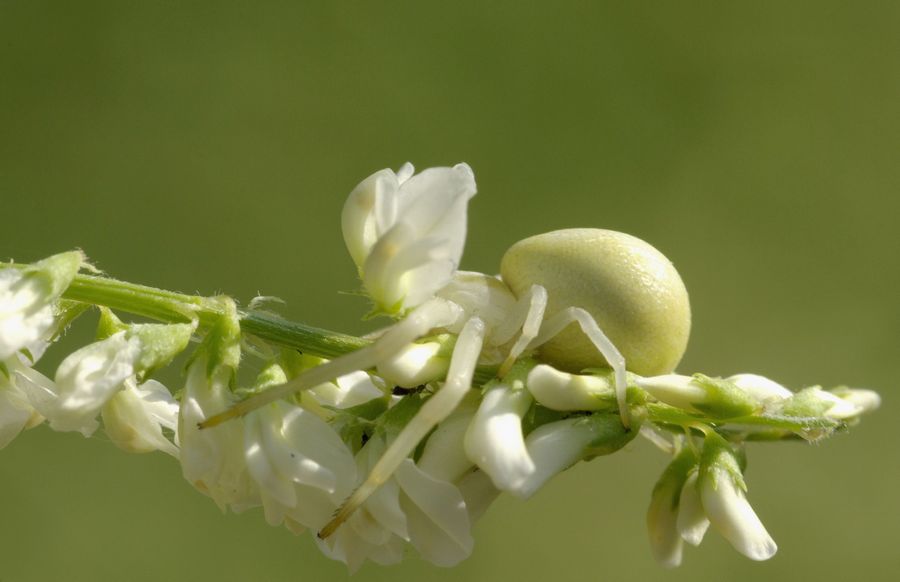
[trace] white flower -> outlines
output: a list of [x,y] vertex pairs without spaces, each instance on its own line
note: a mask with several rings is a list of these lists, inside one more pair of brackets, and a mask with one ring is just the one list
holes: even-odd
[[[393,477],[383,484],[326,540],[315,537],[320,549],[329,558],[344,562],[353,573],[368,559],[383,565],[397,563],[403,558],[403,546],[409,539],[406,516],[400,506],[398,485]],[[382,435],[373,435],[356,455],[357,475],[357,485],[365,477],[384,452],[385,444]]]
[[675,374],[668,374],[659,376],[635,379],[635,383],[660,402],[689,411],[698,412],[722,418],[733,418],[758,413],[764,404],[754,395],[759,392],[767,399],[771,398],[777,384],[760,377],[753,377],[750,382],[738,375],[738,382],[743,382],[749,389],[745,389],[730,380],[709,377],[699,374],[692,376],[686,376]]
[[267,521],[273,526],[286,522],[295,532],[300,526],[317,530],[325,524],[338,506],[351,492],[356,479],[356,466],[352,453],[328,424],[313,413],[279,400],[254,412],[245,417],[245,458],[249,472],[258,486]]
[[74,352],[65,358],[58,368],[53,384],[23,383],[23,388],[27,387],[32,404],[49,422],[52,429],[60,431],[77,431],[88,437],[99,427],[97,416],[103,406],[117,392],[125,388],[125,381],[134,377],[136,364],[141,354],[141,344],[137,337],[128,337],[125,331],[120,331],[106,339],[88,345]]
[[875,392],[870,390],[845,388],[832,391],[825,391],[818,387],[813,387],[806,390],[809,395],[814,397],[825,405],[828,409],[824,412],[825,416],[838,420],[849,420],[876,409],[880,406],[880,396]]
[[22,270],[10,268],[0,270],[0,361],[6,360],[20,350],[29,349],[32,345],[45,339],[56,323],[53,311],[53,304],[67,288],[80,267],[83,257],[79,251],[55,255]]
[[[452,566],[469,556],[475,543],[470,532],[470,518],[464,498],[458,487],[425,471],[411,459],[406,459],[392,476],[363,503],[337,531],[325,540],[319,540],[320,549],[329,557],[345,562],[353,572],[367,559],[383,564],[394,563],[401,560],[404,539],[414,546],[423,558],[437,565]],[[384,437],[376,434],[370,438],[357,455],[358,473],[362,480],[385,451]]]
[[[124,381],[124,389],[113,395],[101,410],[105,432],[116,446],[127,452],[142,453],[159,450],[178,458],[179,454],[178,446],[168,439],[163,432],[164,428],[175,433],[177,429],[178,413],[179,409],[178,404],[165,386],[154,380],[149,380],[139,386],[132,377]],[[177,433],[174,440],[177,444]]]
[[695,546],[700,544],[710,524],[705,512],[697,485],[698,479],[698,473],[695,469],[688,476],[681,491],[678,504],[677,529],[683,540]]
[[683,540],[678,528],[679,504],[688,475],[696,467],[696,458],[688,448],[680,452],[667,467],[653,489],[646,519],[651,551],[658,563],[667,568],[673,568],[681,565],[683,549]]
[[511,493],[525,500],[531,496],[554,476],[578,462],[584,457],[589,445],[603,436],[603,426],[599,421],[599,417],[577,417],[548,423],[538,427],[529,434],[525,442],[528,455],[534,464],[534,471],[530,474],[515,488],[511,489]]
[[11,358],[4,362],[0,362],[0,449],[4,448],[23,430],[35,426],[43,421],[43,417],[34,409],[26,393],[20,386],[23,382],[50,382],[37,372],[25,366],[15,358]]
[[400,504],[407,516],[407,525],[411,543],[423,558],[436,565],[448,567],[455,565],[470,555],[475,544],[470,531],[470,520],[463,496],[454,484],[435,478],[416,466],[412,459],[406,459],[396,471],[395,478],[401,489]]
[[357,267],[365,289],[380,310],[390,314],[401,313],[424,302],[450,281],[461,259],[466,231],[466,212],[468,200],[476,193],[474,176],[468,165],[460,164],[451,168],[432,168],[415,175],[412,165],[406,164],[396,174],[388,169],[377,172],[359,184],[350,194],[342,212],[342,227],[346,245]]
[[26,278],[21,271],[14,269],[0,270],[0,360],[4,360],[41,338],[52,328],[54,321],[52,303],[43,291],[40,281],[34,278]]
[[781,400],[792,397],[794,393],[780,384],[760,375],[745,373],[729,376],[727,380],[733,383],[739,388],[743,390],[761,402],[772,402]]
[[707,390],[695,382],[693,377],[675,374],[664,375],[637,379],[636,383],[656,399],[667,404],[686,410],[698,412],[700,411],[694,404],[706,402],[708,398]]
[[470,522],[474,523],[484,514],[501,492],[494,485],[490,477],[484,472],[479,470],[475,470],[464,476],[457,484],[465,502],[469,516]]
[[200,491],[213,499],[222,510],[230,507],[237,512],[259,504],[259,494],[249,474],[244,456],[244,419],[234,419],[215,427],[201,430],[197,426],[199,422],[230,407],[235,400],[227,385],[234,369],[227,366],[216,366],[212,373],[207,370],[208,356],[204,355],[195,360],[189,367],[180,412],[178,431],[181,447],[180,456],[184,478]]
[[875,410],[879,408],[881,404],[881,398],[879,394],[873,390],[843,387],[830,390],[833,394],[850,403],[856,408],[858,416]]
[[465,436],[465,449],[469,459],[491,477],[495,486],[500,490],[511,491],[518,490],[535,471],[535,465],[526,449],[522,428],[522,418],[533,402],[529,393],[522,389],[517,390],[501,385],[486,392]]
[[449,416],[441,422],[428,438],[417,462],[419,468],[434,477],[448,482],[457,483],[473,468],[474,464],[467,454],[465,446],[465,437],[480,405],[474,391],[470,392]]
[[708,435],[705,443],[697,485],[699,489],[702,506],[713,528],[726,538],[736,550],[751,559],[759,561],[771,558],[777,552],[777,546],[750,505],[745,494],[745,485],[737,462],[728,444],[719,437]]
[[529,372],[527,383],[528,389],[540,404],[550,409],[564,411],[593,411],[614,409],[616,405],[615,391],[608,380],[602,377],[590,375],[579,375],[566,373],[541,363]]

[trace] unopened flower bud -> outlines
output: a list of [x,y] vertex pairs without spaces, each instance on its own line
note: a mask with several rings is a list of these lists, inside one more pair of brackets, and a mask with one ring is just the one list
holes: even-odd
[[879,394],[873,390],[842,387],[831,390],[832,393],[844,400],[854,405],[858,410],[858,414],[865,414],[873,411],[879,408],[881,404],[881,398]]
[[617,405],[615,391],[608,379],[600,376],[571,374],[557,370],[550,366],[542,364],[533,368],[528,376],[527,382],[528,390],[541,405],[554,410],[565,411],[594,411],[615,409]]
[[760,402],[750,393],[743,390],[729,380],[714,378],[698,374],[691,377],[674,374],[637,379],[635,383],[659,401],[685,410],[704,413],[719,418],[732,418],[752,414],[760,410]]
[[818,386],[814,386],[799,391],[791,398],[781,404],[780,410],[784,415],[803,417],[825,417],[836,420],[849,420],[877,407],[880,403],[880,398],[876,393],[867,390],[853,391],[849,389],[839,389],[834,392],[824,390]]
[[726,379],[745,392],[749,394],[761,402],[777,401],[793,396],[793,392],[778,383],[773,381],[768,378],[754,374],[744,373],[731,376]]

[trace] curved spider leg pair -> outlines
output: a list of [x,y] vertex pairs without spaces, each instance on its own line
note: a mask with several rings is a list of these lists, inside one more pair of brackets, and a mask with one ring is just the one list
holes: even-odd
[[627,386],[626,365],[625,360],[621,353],[599,326],[591,314],[582,308],[568,307],[547,319],[543,319],[546,308],[548,297],[546,289],[539,285],[533,285],[519,302],[528,304],[528,310],[522,325],[522,332],[499,369],[498,376],[502,378],[508,371],[517,358],[526,350],[532,350],[549,341],[572,323],[577,323],[581,329],[605,359],[614,372],[616,396],[622,422],[626,428],[630,428],[630,416],[626,404]]
[[470,389],[475,369],[481,352],[485,334],[485,324],[478,316],[468,319],[459,335],[451,357],[451,362],[444,384],[422,406],[418,412],[407,424],[390,444],[381,457],[371,469],[366,479],[342,505],[330,522],[319,531],[318,536],[323,539],[328,537],[366,501],[369,496],[391,477],[394,472],[429,432],[454,411]]
[[[473,376],[487,335],[495,330],[488,330],[484,320],[474,315],[466,320],[459,334],[451,356],[450,366],[444,383],[400,432],[371,470],[366,479],[340,507],[331,521],[320,530],[319,537],[324,539],[328,537],[365,502],[368,497],[390,478],[393,473],[430,431],[454,411],[471,388]],[[546,290],[539,286],[534,286],[517,304],[517,313],[510,318],[507,329],[501,330],[491,339],[497,343],[505,343],[522,328],[524,337],[520,336],[507,360],[507,369],[524,350],[533,337],[537,335],[546,304]],[[462,320],[467,310],[457,306],[460,311],[457,321]],[[398,350],[404,346],[397,345]]]
[[[451,414],[471,387],[472,380],[486,335],[485,323],[476,315],[466,321],[454,348],[445,382],[401,431],[372,469],[366,479],[338,510],[333,519],[321,529],[318,535],[323,539],[328,537],[365,502],[367,498],[385,482],[433,428]],[[581,308],[569,308],[541,323],[547,304],[547,291],[541,285],[534,285],[518,301],[516,314],[512,318],[514,335],[517,328],[522,331],[501,366],[499,376],[503,376],[519,356],[527,349],[533,349],[551,339],[573,321],[577,323],[616,371],[617,395],[624,426],[628,427],[628,418],[625,403],[625,365],[623,357],[589,314]],[[503,335],[501,331],[500,338],[492,338],[502,343]]]

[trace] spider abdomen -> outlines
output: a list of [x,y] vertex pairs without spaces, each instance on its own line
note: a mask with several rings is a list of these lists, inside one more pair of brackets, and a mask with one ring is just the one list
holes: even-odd
[[[501,276],[517,297],[536,284],[544,286],[548,293],[547,318],[569,307],[579,307],[588,311],[624,356],[628,369],[642,375],[660,375],[674,370],[685,351],[689,335],[691,318],[687,291],[679,275],[670,261],[651,245],[631,235],[602,229],[566,229],[534,236],[515,243],[505,254],[501,263]],[[539,348],[539,358],[559,368],[575,372],[588,368],[606,366],[606,361],[574,322],[557,336]]]

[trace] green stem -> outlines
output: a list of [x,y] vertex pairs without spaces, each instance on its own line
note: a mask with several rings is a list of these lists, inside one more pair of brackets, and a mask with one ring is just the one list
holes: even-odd
[[[792,440],[798,438],[816,438],[810,435],[823,434],[839,428],[841,423],[825,417],[799,417],[764,415],[747,416],[724,419],[714,419],[690,413],[662,403],[647,403],[645,407],[648,420],[658,425],[666,425],[690,429],[698,429],[699,425],[705,425],[716,428],[719,433],[740,435],[742,439],[753,440]],[[748,426],[758,430],[759,433],[747,432]]]
[[[220,302],[214,298],[183,294],[104,277],[79,274],[62,296],[67,299],[105,307],[160,321],[176,323],[197,320],[200,328],[210,328],[223,311]],[[239,310],[240,322],[242,331],[279,346],[297,350],[319,357],[331,359],[372,344],[368,340],[283,319],[275,315],[262,312]],[[476,373],[477,381],[484,382],[496,376],[496,367],[481,366]]]
[[[64,294],[64,298],[109,308],[165,322],[185,322],[197,319],[200,328],[209,328],[222,313],[221,304],[214,298],[183,294],[103,277],[78,274]],[[371,342],[356,337],[285,320],[270,314],[243,310],[239,312],[243,331],[280,346],[300,350],[319,357],[332,358],[366,346]]]

